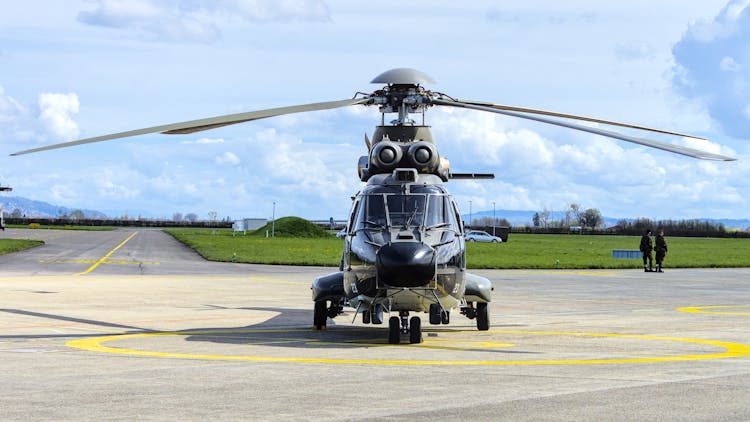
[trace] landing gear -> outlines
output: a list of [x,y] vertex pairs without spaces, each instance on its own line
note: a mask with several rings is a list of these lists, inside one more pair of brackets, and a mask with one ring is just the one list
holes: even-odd
[[441,320],[442,320],[441,316],[442,310],[439,304],[437,303],[432,303],[431,305],[430,303],[429,314],[429,323],[433,325],[436,325],[441,324]]
[[490,326],[489,311],[488,303],[484,302],[478,302],[476,305],[476,320],[477,329],[481,331],[485,331],[489,330]]
[[434,303],[430,305],[429,314],[429,320],[430,324],[434,325],[443,324],[450,324],[450,312],[442,308],[439,303]]
[[476,302],[470,303],[466,307],[462,308],[460,312],[468,318],[471,319],[476,319],[477,329],[481,331],[485,331],[489,330],[490,326],[489,308],[488,303],[484,302]]
[[389,320],[389,332],[388,339],[390,344],[396,344],[400,343],[400,322],[399,317],[395,316],[391,316]]
[[402,334],[408,334],[410,343],[413,344],[421,343],[423,339],[421,328],[421,319],[417,316],[412,317],[409,320],[409,311],[400,311],[398,316],[392,316],[389,320],[389,332],[388,339],[390,344],[400,344],[400,339]]
[[320,301],[316,301],[314,308],[314,317],[313,330],[326,330],[326,322],[328,315],[327,302],[324,300]]
[[362,322],[365,324],[370,324],[370,323],[379,325],[383,323],[383,318],[384,308],[382,304],[375,304],[368,310],[362,311]]
[[410,319],[409,339],[411,344],[417,344],[422,342],[421,321],[420,317],[415,316]]
[[327,300],[315,301],[314,309],[313,330],[326,330],[327,318],[331,318],[332,319],[339,315],[343,312],[343,307],[340,301],[336,299],[333,299],[329,308]]
[[383,324],[383,318],[384,308],[382,304],[376,304],[372,307],[371,316],[371,320],[372,324],[374,324],[378,325]]

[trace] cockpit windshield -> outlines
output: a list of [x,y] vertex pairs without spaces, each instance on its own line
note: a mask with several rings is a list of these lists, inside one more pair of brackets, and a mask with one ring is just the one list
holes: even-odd
[[416,226],[422,226],[425,208],[425,203],[426,195],[402,195],[386,195],[388,216],[390,221],[390,226],[401,226],[405,227]]
[[458,231],[457,223],[451,205],[449,197],[443,194],[411,194],[389,193],[363,194],[356,219],[356,229],[373,229],[421,227],[427,228],[448,227]]

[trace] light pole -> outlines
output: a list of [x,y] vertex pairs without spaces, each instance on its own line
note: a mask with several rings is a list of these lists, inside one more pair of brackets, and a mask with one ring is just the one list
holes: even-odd
[[494,201],[492,202],[493,206],[493,212],[492,231],[492,235],[495,236],[495,228],[496,224],[495,211],[495,203]]
[[469,202],[469,226],[471,229],[472,223],[472,200],[467,201]]
[[276,203],[277,202],[273,201],[272,221],[272,238],[275,238],[275,207]]

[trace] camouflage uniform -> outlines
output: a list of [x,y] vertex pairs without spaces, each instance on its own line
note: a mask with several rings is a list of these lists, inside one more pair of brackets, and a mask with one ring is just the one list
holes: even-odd
[[668,250],[666,241],[665,241],[663,232],[660,232],[656,237],[655,244],[656,258],[657,268],[657,272],[663,272],[662,267],[662,263],[666,255]]
[[651,239],[650,235],[652,231],[647,230],[646,235],[642,236],[639,249],[643,254],[643,266],[645,272],[653,272],[653,263],[652,252],[653,248]]

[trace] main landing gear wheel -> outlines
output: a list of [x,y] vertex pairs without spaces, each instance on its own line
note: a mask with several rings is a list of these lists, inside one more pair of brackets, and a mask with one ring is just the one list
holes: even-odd
[[398,316],[392,316],[389,320],[389,332],[388,339],[390,344],[400,344],[400,320]]
[[410,319],[410,323],[409,334],[410,343],[413,344],[422,343],[421,319],[417,316],[415,316]]
[[442,310],[438,303],[431,303],[429,309],[429,324],[436,325],[441,324],[442,320],[441,316]]
[[429,313],[429,323],[433,325],[446,324],[450,324],[450,315],[449,311],[443,310],[441,306],[437,303],[430,304]]
[[489,311],[488,303],[484,302],[478,302],[476,305],[476,321],[477,329],[481,331],[485,331],[489,330],[490,326]]
[[392,316],[389,320],[389,334],[388,339],[390,344],[399,344],[400,340],[401,334],[408,334],[410,343],[414,344],[423,342],[421,327],[421,319],[417,316],[412,317],[409,320],[408,311],[401,311],[399,316]]
[[316,301],[314,308],[314,317],[313,330],[326,330],[327,312],[327,304],[325,300],[320,301]]

